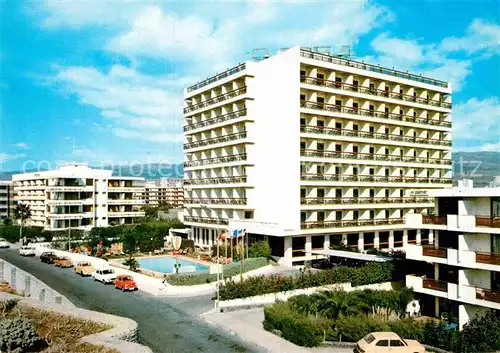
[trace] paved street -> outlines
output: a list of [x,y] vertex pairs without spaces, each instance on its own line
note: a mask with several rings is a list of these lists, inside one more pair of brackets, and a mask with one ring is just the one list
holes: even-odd
[[139,337],[140,343],[147,345],[154,351],[159,353],[198,352],[261,352],[258,348],[243,341],[237,337],[215,328],[199,320],[196,316],[212,308],[212,303],[209,296],[192,298],[158,298],[141,292],[123,293],[112,286],[95,283],[89,278],[81,278],[73,273],[73,269],[63,269],[50,265],[42,264],[38,258],[21,258],[15,249],[4,250],[0,248],[0,257],[14,265],[30,273],[66,297],[78,307],[130,318],[136,321],[139,325]]

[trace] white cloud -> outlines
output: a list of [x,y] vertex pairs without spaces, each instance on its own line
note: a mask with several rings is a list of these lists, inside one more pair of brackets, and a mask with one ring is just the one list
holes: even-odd
[[114,132],[116,136],[124,138],[134,139],[138,139],[157,143],[172,142],[182,142],[184,139],[183,133],[179,132],[157,132],[149,131],[148,133],[144,133],[140,131],[130,129],[122,128],[117,128]]
[[494,54],[498,54],[500,47],[500,26],[495,24],[487,23],[480,19],[475,19],[468,28],[465,36],[461,37],[451,37],[443,39],[441,43],[441,50],[448,52],[463,51],[469,54],[474,54],[480,52],[485,53],[489,55]]
[[23,153],[13,154],[1,153],[0,151],[0,163],[3,163],[8,161],[23,158],[27,156]]
[[14,145],[20,149],[28,149],[29,147],[27,143],[23,142],[18,142],[20,143],[17,143]]
[[473,97],[464,103],[455,105],[452,118],[453,126],[453,139],[460,142],[453,147],[459,150],[492,150],[500,144],[500,100],[496,97],[492,97],[481,101]]

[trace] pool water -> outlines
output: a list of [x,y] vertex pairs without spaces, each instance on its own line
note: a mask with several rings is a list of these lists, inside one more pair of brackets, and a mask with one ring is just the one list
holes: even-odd
[[[138,267],[145,269],[163,273],[175,273],[174,265],[176,262],[176,257],[162,256],[164,257],[159,257],[142,259],[138,259],[140,266]],[[178,272],[184,272],[201,271],[208,270],[208,267],[195,262],[183,259],[177,259],[177,263],[182,264]]]

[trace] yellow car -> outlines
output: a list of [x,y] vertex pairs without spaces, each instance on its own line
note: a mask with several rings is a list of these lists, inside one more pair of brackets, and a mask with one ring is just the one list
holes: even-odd
[[78,262],[76,267],[75,268],[75,273],[80,275],[81,276],[91,276],[92,274],[95,270],[90,262],[86,261],[80,261],[82,262]]
[[405,340],[401,338],[394,332],[374,332],[367,335],[362,339],[358,341],[353,353],[425,353],[425,347],[416,340]]

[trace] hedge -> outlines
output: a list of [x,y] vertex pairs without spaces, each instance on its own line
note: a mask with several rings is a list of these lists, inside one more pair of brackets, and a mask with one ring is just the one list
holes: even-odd
[[277,275],[257,276],[251,277],[240,282],[228,281],[221,286],[220,291],[220,296],[222,300],[234,299],[306,288],[322,286],[338,283],[349,283],[353,286],[365,285],[390,281],[392,277],[393,269],[393,265],[389,263],[377,263],[373,262],[360,267],[337,266],[331,269],[313,272],[309,270],[303,271],[297,276],[287,276]]
[[[183,274],[171,275],[167,280],[170,285],[196,285],[214,282],[217,280],[217,274],[211,274],[207,271],[203,272],[199,272],[190,274]],[[242,274],[243,273],[263,267],[269,264],[269,260],[266,258],[251,258],[245,260],[241,265]],[[240,263],[231,263],[223,266],[224,278],[232,277],[240,274]]]

